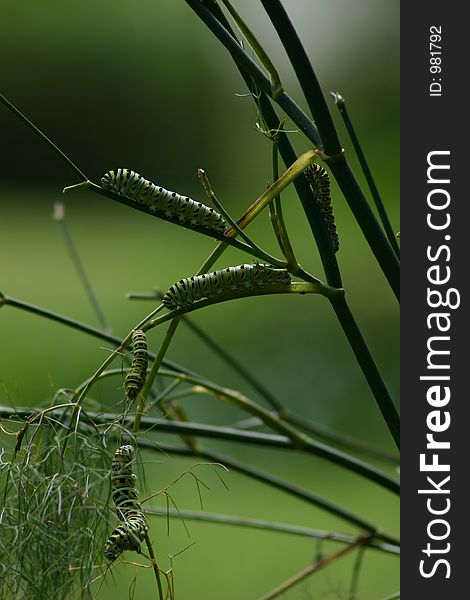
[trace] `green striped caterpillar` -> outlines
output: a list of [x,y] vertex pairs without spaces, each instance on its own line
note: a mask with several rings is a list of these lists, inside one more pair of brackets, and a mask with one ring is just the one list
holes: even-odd
[[188,307],[196,301],[205,298],[222,297],[230,292],[235,292],[244,288],[251,290],[256,287],[263,288],[270,285],[291,283],[291,278],[286,269],[276,269],[267,265],[259,264],[245,264],[234,267],[230,267],[210,273],[183,279],[171,286],[164,296],[162,301],[165,307],[172,310]]
[[132,170],[120,168],[106,173],[101,180],[103,189],[128,198],[146,206],[151,213],[161,213],[169,220],[179,224],[183,224],[195,227],[204,227],[223,234],[228,225],[221,215],[213,209],[188,197],[180,195],[175,192],[169,191],[150,182]]
[[140,330],[135,330],[132,335],[133,351],[133,359],[131,365],[124,382],[124,386],[126,397],[129,401],[133,401],[137,396],[143,387],[145,381],[148,364],[147,339],[145,333]]
[[337,233],[331,200],[330,189],[330,180],[327,171],[320,165],[313,163],[304,170],[305,177],[306,177],[316,201],[319,206],[323,221],[328,231],[332,248],[335,253],[339,250],[339,237]]
[[112,495],[119,517],[122,522],[112,533],[106,543],[103,551],[106,558],[110,561],[114,561],[123,551],[128,550],[139,552],[148,531],[148,525],[145,517],[137,500],[137,491],[135,487],[136,476],[132,472],[132,463],[134,452],[134,447],[130,445],[123,445],[116,450],[112,464],[111,483]]

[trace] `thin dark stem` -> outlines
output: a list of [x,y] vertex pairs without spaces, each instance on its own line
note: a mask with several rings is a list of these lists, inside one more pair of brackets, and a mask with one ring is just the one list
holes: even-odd
[[[317,245],[328,282],[334,287],[342,287],[341,277],[335,255],[332,251],[329,237],[324,225],[320,210],[305,177],[297,177],[293,182]],[[285,131],[280,128],[281,120],[276,113],[267,95],[258,88],[251,72],[246,71],[237,63],[239,72],[256,103],[262,118],[269,130],[277,131],[276,141],[286,169],[296,162],[297,158],[296,154]],[[225,34],[236,40],[235,35],[218,4],[216,0],[202,0],[202,2],[219,22],[225,30]]]
[[248,42],[259,60],[269,74],[270,76],[272,92],[273,97],[275,98],[284,90],[278,73],[273,64],[257,39],[245,22],[232,6],[228,0],[221,0],[230,13],[237,26]]
[[48,145],[80,178],[85,180],[89,179],[87,177],[71,159],[61,150],[34,124],[17,108],[2,94],[0,92],[0,101],[28,127]]
[[[342,287],[342,281],[337,261],[335,255],[332,251],[329,236],[325,228],[319,207],[312,193],[312,191],[305,177],[296,178],[293,183],[300,200],[318,248],[325,273],[328,283],[334,287]],[[289,140],[288,135],[280,131],[277,143],[283,162],[287,168],[297,160],[295,151]],[[259,107],[262,112],[267,124],[271,128],[277,127],[279,123],[277,115],[271,103],[266,96],[262,96],[259,101]]]
[[366,377],[372,392],[393,438],[398,448],[400,448],[400,418],[397,410],[366,344],[348,306],[344,297],[340,298],[329,298],[332,306],[354,351],[357,360],[362,371]]
[[[393,455],[381,449],[361,441],[345,434],[340,433],[329,427],[311,420],[302,415],[294,413],[285,408],[284,409],[280,403],[281,409],[273,413],[273,418],[278,418],[298,428],[307,432],[318,436],[328,441],[377,459],[385,460],[394,464],[399,464],[399,456]],[[179,373],[163,369],[159,369],[159,374],[163,377],[170,377],[174,379],[173,383],[159,396],[154,404],[157,404],[178,385],[184,382]],[[117,368],[105,371],[100,374],[99,379],[102,379],[113,376],[122,376],[128,369]],[[264,425],[260,418],[255,417],[251,420],[255,423],[251,426],[256,427]],[[76,390],[77,393],[88,384],[88,379],[80,384]],[[185,390],[181,393],[180,397],[186,397],[192,393]],[[198,382],[202,386],[203,379],[198,376]],[[172,394],[171,400],[176,399]],[[213,382],[205,382],[211,384]]]
[[335,102],[342,117],[356,153],[371,194],[375,204],[384,229],[388,239],[398,258],[400,255],[400,251],[395,234],[393,230],[379,192],[374,180],[364,153],[352,122],[349,115],[344,98],[336,92],[331,92]]
[[[377,459],[385,460],[394,464],[399,464],[399,457],[391,454],[381,449],[361,441],[345,434],[339,433],[335,430],[329,427],[311,420],[302,415],[293,413],[280,405],[282,409],[272,413],[273,418],[278,418],[307,432],[318,436],[328,441]],[[158,404],[162,398],[163,399],[177,386],[190,379],[183,379],[179,373],[163,369],[159,369],[159,374],[163,377],[169,377],[174,379],[173,383],[163,392],[152,405]],[[122,376],[128,369],[117,368],[104,371],[100,374],[99,379],[115,376]],[[263,421],[259,418],[255,416],[252,427],[258,427],[264,425]],[[85,380],[76,388],[76,392],[78,392],[87,385],[89,380]],[[177,397],[187,397],[191,395],[191,391],[183,390]],[[202,378],[198,375],[198,382],[201,386],[206,385],[202,383]],[[171,401],[175,399],[175,395],[171,395]],[[241,428],[245,432],[247,429]],[[213,382],[205,382],[211,384]],[[239,430],[238,426],[235,430]]]

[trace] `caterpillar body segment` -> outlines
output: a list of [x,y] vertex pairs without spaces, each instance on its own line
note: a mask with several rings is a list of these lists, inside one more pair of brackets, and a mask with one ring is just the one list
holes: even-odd
[[138,203],[146,206],[150,212],[163,214],[167,219],[179,224],[195,227],[199,226],[214,230],[219,233],[224,233],[228,226],[224,218],[215,210],[186,196],[165,189],[147,180],[132,170],[119,168],[108,172],[102,177],[101,182],[104,189],[119,195],[124,196]]
[[165,307],[171,310],[186,308],[202,298],[222,297],[228,293],[246,289],[251,290],[256,287],[263,288],[270,285],[291,283],[291,278],[286,269],[277,269],[267,265],[257,264],[245,264],[234,267],[230,267],[210,273],[183,279],[171,286],[164,296],[162,301]]
[[307,167],[304,171],[305,176],[310,186],[316,201],[319,206],[323,221],[328,231],[331,246],[335,254],[339,249],[340,244],[335,221],[331,200],[330,187],[330,179],[326,170],[320,164],[314,163]]

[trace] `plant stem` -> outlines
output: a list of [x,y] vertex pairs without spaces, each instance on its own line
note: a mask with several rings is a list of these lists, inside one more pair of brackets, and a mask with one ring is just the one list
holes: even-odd
[[[268,96],[272,98],[271,82],[251,58],[243,49],[236,39],[234,35],[229,34],[227,30],[212,13],[215,9],[216,3],[210,0],[211,11],[204,5],[208,3],[206,0],[185,0],[190,7],[199,17],[219,40],[229,52],[236,63],[241,68],[247,72],[259,88]],[[276,101],[281,107],[312,142],[316,146],[321,146],[321,140],[316,127],[312,122],[292,99],[284,92],[283,92],[276,97]]]
[[341,433],[330,427],[307,418],[303,415],[299,415],[288,411],[289,412],[280,414],[281,418],[295,426],[308,432],[314,434],[331,442],[336,443],[349,449],[354,450],[362,454],[390,462],[394,464],[399,464],[400,460],[399,456],[389,453],[382,449],[345,434]]
[[344,290],[331,287],[322,283],[292,282],[286,284],[282,283],[270,285],[262,288],[260,287],[249,290],[248,288],[224,291],[224,295],[199,300],[190,305],[175,309],[168,313],[154,319],[150,319],[142,328],[143,331],[147,331],[169,320],[180,317],[185,314],[196,311],[211,305],[247,297],[252,297],[266,295],[288,294],[292,293],[304,295],[305,294],[317,294],[329,297],[336,294],[342,295]]
[[264,385],[260,380],[256,377],[233,355],[228,352],[222,345],[217,342],[198,325],[194,323],[189,317],[182,317],[182,323],[187,327],[221,359],[238,373],[240,377],[249,383],[259,394],[262,398],[276,410],[282,413],[284,410],[284,406],[281,401],[276,398]]
[[[290,241],[284,219],[280,193],[274,199],[272,206],[273,210],[272,219],[278,242],[287,261],[290,272],[295,273],[300,270],[300,266],[296,260],[293,248]],[[272,145],[272,160],[273,180],[277,180],[279,177],[279,163],[278,156],[277,135],[275,140]]]
[[147,533],[145,539],[146,543],[152,563],[153,570],[155,575],[160,600],[164,600],[163,591],[160,577],[160,573],[151,542],[148,535]]
[[146,400],[150,390],[153,385],[156,376],[161,366],[163,359],[179,323],[180,318],[174,318],[171,322],[154,360],[150,372],[147,377],[143,388],[139,396],[140,400],[136,410],[136,415],[132,431],[134,435],[139,431],[141,420],[146,408]]
[[[303,438],[296,433],[296,438],[293,442],[287,435],[278,435],[240,430],[228,427],[223,427],[184,421],[174,421],[145,416],[141,416],[139,422],[139,431],[150,431],[156,428],[163,433],[174,433],[180,436],[186,435],[219,439],[234,442],[300,451],[320,457],[358,474],[395,493],[399,494],[399,483],[397,479],[369,464],[325,444],[311,440],[306,436],[302,443]],[[124,418],[120,415],[113,413],[97,413],[89,411],[85,414],[97,423],[109,425],[115,422],[121,423],[123,427],[127,427],[134,422],[134,418],[130,416]],[[7,415],[30,416],[34,409],[28,408],[21,408],[11,409],[7,407],[0,406],[0,416]],[[278,422],[278,428],[282,428],[282,421]],[[290,427],[284,428],[290,432]]]
[[[95,328],[66,316],[32,304],[8,296],[0,292],[0,308],[4,305],[10,306],[55,321],[82,332],[114,344],[119,347],[122,342],[122,338],[110,334],[104,331]],[[195,373],[169,360],[163,360],[162,364],[173,371],[178,372],[185,373],[189,375],[195,375]],[[152,353],[149,353],[149,358],[153,358],[156,356]]]
[[[319,507],[363,529],[374,532],[375,538],[392,545],[395,552],[399,546],[399,540],[394,536],[385,532],[381,528],[366,521],[361,517],[344,508],[329,501],[311,491],[275,476],[263,470],[256,468],[251,465],[217,452],[200,449],[198,456],[223,464],[233,470],[260,482],[271,486],[308,503]],[[194,456],[192,449],[159,444],[158,446],[147,440],[141,440],[140,445],[154,451],[161,451],[182,456]]]
[[338,92],[330,92],[342,117],[360,164],[371,194],[374,201],[387,237],[397,257],[400,255],[400,250],[389,219],[373,177],[363,151],[354,127],[349,115],[344,98]]
[[318,128],[319,134],[327,154],[332,155],[341,154],[342,148],[332,118],[327,106],[319,83],[311,64],[294,27],[280,0],[260,0],[279,36],[294,69],[312,115]]
[[330,166],[357,221],[398,300],[400,295],[399,265],[394,251],[379,225],[346,160],[329,110],[314,71],[296,31],[287,13],[280,0],[260,0],[271,20],[288,55],[303,91],[313,117],[318,127],[320,136],[323,142],[325,154],[335,158],[331,162]]
[[335,298],[331,297],[330,301],[341,324],[348,340],[353,348],[357,361],[369,384],[369,385],[392,436],[398,448],[400,448],[400,418],[397,410],[382,379],[375,363],[347,304],[344,298]]
[[[318,436],[326,440],[340,445],[346,448],[374,458],[387,461],[395,464],[399,464],[399,457],[391,454],[377,447],[371,445],[345,434],[340,433],[329,427],[306,418],[305,416],[294,413],[283,407],[282,403],[273,396],[274,401],[278,403],[279,408],[274,405],[275,412],[273,416],[293,425],[298,428],[307,432]],[[163,397],[184,381],[177,372],[161,369],[159,371],[160,376],[172,378],[175,380],[164,393]],[[114,376],[122,376],[126,369],[119,368],[104,371],[99,375],[98,379],[102,379]],[[196,384],[201,387],[213,384],[211,381],[195,375],[200,383]],[[181,392],[181,397],[187,397],[193,394],[190,390]],[[77,392],[87,385],[88,379],[75,389]],[[254,418],[258,426],[264,424],[260,418]],[[255,383],[261,386],[263,385],[255,379],[252,385],[256,390]],[[175,399],[172,394],[171,400]]]
[[248,464],[214,451],[205,450],[199,455],[207,459],[221,463],[227,467],[250,477],[270,486],[287,492],[295,496],[319,507],[334,515],[351,523],[360,528],[375,534],[373,536],[395,545],[399,545],[398,541],[395,537],[385,533],[374,525],[355,513],[312,492],[282,479],[265,471]]
[[[327,541],[350,544],[356,539],[351,535],[337,532],[308,528],[295,525],[248,518],[230,515],[178,509],[151,507],[145,506],[146,515],[167,516],[178,519],[199,521],[223,525],[236,526],[257,529],[264,531],[289,534],[294,535]],[[367,544],[367,547],[397,556],[400,554],[399,547],[388,544],[371,541]]]
[[[326,152],[325,159],[329,159],[331,169],[341,188],[351,209],[397,298],[399,297],[399,268],[397,259],[389,243],[369,206],[348,165],[340,145],[336,143],[337,135],[333,125],[333,129],[323,132]],[[244,70],[266,96],[272,97],[269,81],[236,41],[234,35],[216,2],[212,0],[186,0],[187,3],[229,51],[240,69]],[[295,106],[285,92],[276,98],[276,101],[316,147],[323,146],[318,132],[306,115]],[[317,102],[322,107],[313,113],[316,120],[320,116],[325,130],[331,117],[322,94],[308,99],[309,105],[315,106]],[[281,4],[277,1],[267,2],[265,7],[270,15],[277,13],[276,22],[286,19],[283,28],[287,29],[292,26]],[[292,51],[292,45],[301,44],[294,30],[294,35],[286,39],[282,38],[283,43],[289,43],[291,47],[288,53]],[[275,129],[277,125],[268,124],[271,129]],[[306,74],[309,66],[303,65]],[[266,104],[266,97],[260,99]],[[210,5],[210,10],[205,5]],[[338,152],[333,151],[338,147]],[[325,143],[331,143],[331,147]],[[334,283],[335,287],[341,287]]]
[[[386,422],[396,442],[399,426],[399,418],[390,395],[382,379],[371,354],[365,342],[346,301],[344,296],[340,301],[338,297],[332,305],[354,353],[359,363],[381,412],[387,415]],[[297,178],[294,183],[312,231],[317,243],[328,284],[337,287],[342,287],[341,276],[335,256],[331,249],[328,237],[321,221],[321,217],[317,211],[317,207],[305,178]],[[286,135],[280,132],[278,143],[280,152],[286,165],[290,164],[295,158],[295,153]],[[271,105],[267,99],[260,98],[260,102],[265,120],[269,127],[274,127],[277,117]]]
[[261,63],[270,75],[271,87],[273,98],[276,98],[284,91],[280,79],[279,75],[273,64],[253,33],[237,12],[232,6],[228,0],[222,0],[241,32],[247,40],[256,55]]
[[[149,216],[175,224],[174,219],[162,213],[157,213],[151,212],[149,207],[145,204],[136,202],[125,196],[110,192],[90,181],[86,181],[74,186],[64,187],[64,192],[85,188],[97,194],[105,197],[139,211],[143,212]],[[192,231],[196,231],[208,237],[219,240],[221,244],[230,245],[248,254],[256,256],[264,261],[264,255],[258,255],[258,250],[255,248],[226,235],[225,234],[206,227],[189,225],[184,223],[178,223],[178,225]]]
[[70,158],[61,150],[34,124],[17,108],[2,94],[0,92],[0,101],[28,127],[52,149],[54,153],[60,157],[81,179],[87,180],[88,178]]
[[366,545],[362,545],[358,550],[354,564],[353,569],[350,588],[348,598],[348,600],[357,600],[357,593],[359,582],[359,578],[364,557],[365,553]]
[[[270,202],[278,196],[282,190],[286,188],[290,183],[294,181],[302,174],[306,167],[318,158],[318,152],[314,149],[310,149],[297,158],[289,165],[284,173],[264,192],[259,197],[243,214],[237,221],[237,224],[243,229],[263,210],[268,206]],[[227,230],[226,235],[234,235],[233,230]]]
[[229,223],[232,229],[256,252],[258,257],[267,261],[267,262],[280,268],[286,268],[287,263],[274,257],[255,244],[243,230],[238,225],[224,208],[217,198],[211,187],[208,177],[203,169],[198,169],[198,177],[201,181],[207,196],[216,207],[222,215]]
[[396,256],[366,199],[347,161],[343,159],[328,164],[339,185],[350,208],[371,248],[373,253],[382,269],[397,299],[400,300],[400,279],[399,262]]
[[335,561],[353,550],[358,546],[364,543],[364,536],[361,536],[352,543],[335,553],[320,559],[311,565],[307,567],[278,586],[272,590],[267,594],[263,595],[259,600],[272,600],[278,597],[291,588],[309,576],[318,571],[323,567]]
[[299,449],[319,456],[364,476],[386,487],[392,491],[398,492],[399,488],[397,480],[385,473],[353,456],[325,444],[315,441],[291,426],[276,415],[255,403],[242,394],[233,390],[213,384],[204,384],[196,379],[181,375],[180,379],[201,385],[213,392],[216,397],[236,405],[242,410],[260,418],[267,426],[290,439],[293,445]]
[[103,329],[110,334],[111,327],[105,316],[104,312],[94,291],[88,276],[81,260],[72,236],[65,220],[65,209],[64,204],[57,201],[54,205],[54,219],[56,220],[63,235],[65,243],[82,285],[88,298]]

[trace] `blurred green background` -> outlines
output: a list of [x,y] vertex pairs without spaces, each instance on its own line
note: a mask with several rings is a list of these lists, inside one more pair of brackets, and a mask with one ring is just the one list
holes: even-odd
[[[161,2],[147,0],[56,3],[50,0],[13,2],[4,0],[1,30],[2,92],[34,121],[95,181],[111,167],[129,167],[168,188],[204,201],[195,171],[204,167],[219,198],[233,215],[239,215],[264,189],[270,173],[271,146],[255,129],[256,110],[230,57],[182,0]],[[127,301],[124,293],[169,287],[176,280],[194,273],[215,245],[211,240],[90,193],[61,194],[62,187],[78,182],[76,176],[6,108],[0,105],[0,288],[4,293],[98,326],[52,216],[52,203],[65,200],[67,221],[95,290],[117,335],[125,335],[154,305]],[[249,367],[292,409],[329,426],[388,449],[394,448],[374,401],[329,304],[320,297],[277,296],[226,303],[195,314],[194,320]],[[284,1],[304,43],[325,93],[338,90],[345,98],[395,229],[399,230],[399,4],[385,0]],[[190,539],[176,520],[167,538],[164,519],[157,519],[152,529],[162,566],[169,568],[168,554],[174,555],[195,539],[197,543],[174,561],[177,599],[254,599],[311,562],[317,546],[305,538],[189,522]],[[0,310],[0,333],[3,349],[0,370],[0,404],[25,406],[45,404],[59,387],[74,387],[89,376],[107,355],[106,344],[60,325],[5,306]],[[398,308],[342,196],[334,184],[333,199],[341,246],[338,257],[349,302],[394,398],[398,396]],[[328,463],[308,457],[207,442],[209,446],[237,456],[305,486],[360,513],[395,533],[398,529],[398,498]],[[201,474],[212,490],[204,493],[204,509],[340,531],[355,531],[347,524],[286,495],[232,473],[226,476],[228,493],[209,469]],[[187,330],[180,327],[167,357],[222,384],[240,389],[256,399],[255,393]],[[307,110],[279,40],[259,3],[241,0],[235,3],[276,64],[287,93]],[[377,600],[398,589],[398,559],[370,551],[366,555],[357,600]],[[346,598],[354,557],[347,557],[290,591],[284,598]],[[282,194],[285,216],[299,260],[312,272],[323,278],[318,254],[293,188]],[[132,578],[137,575],[137,599],[154,592],[151,574],[122,565],[107,576],[97,598],[127,599]],[[149,491],[164,487],[192,461],[145,454]],[[184,405],[193,421],[231,424],[241,415],[203,396]],[[173,490],[179,508],[198,508],[197,492],[189,480]],[[258,242],[276,251],[266,214],[248,229]],[[121,399],[120,382],[97,388],[93,397],[107,408]],[[230,249],[218,265],[240,264],[248,258]],[[342,140],[353,166],[357,167],[347,137],[330,100]],[[311,147],[301,134],[291,136],[299,153]],[[151,331],[150,344],[156,350],[163,332]],[[325,552],[340,547],[326,544]]]

